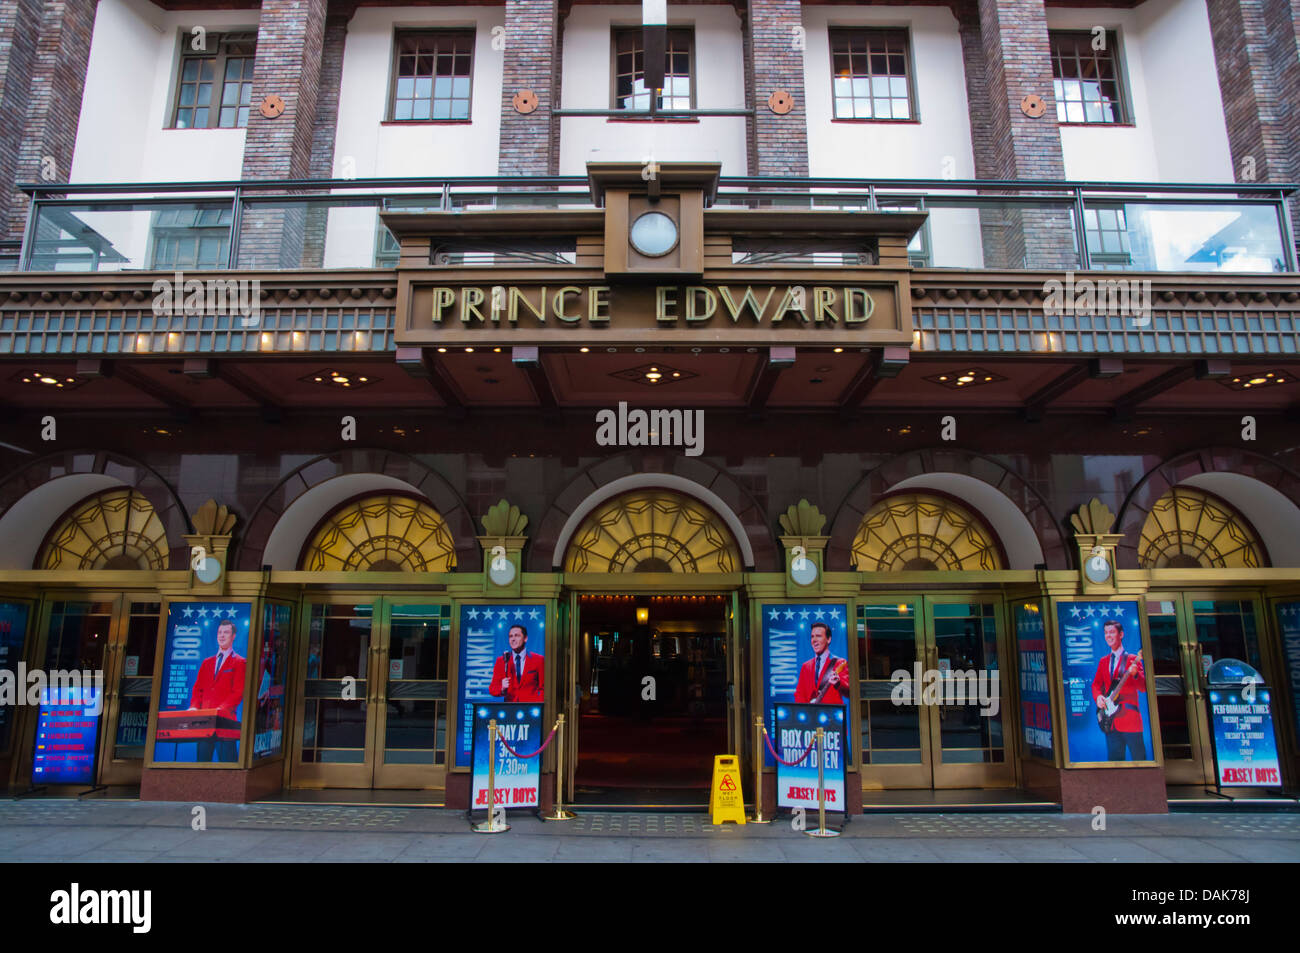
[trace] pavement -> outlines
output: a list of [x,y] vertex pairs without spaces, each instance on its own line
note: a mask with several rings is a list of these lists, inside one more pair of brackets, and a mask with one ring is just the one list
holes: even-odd
[[568,822],[543,822],[530,813],[511,813],[511,831],[493,835],[474,834],[462,812],[424,807],[252,804],[232,805],[100,800],[45,799],[0,801],[0,862],[86,862],[221,862],[771,862],[810,861],[871,862],[1300,862],[1300,813],[1184,813],[1164,815],[1107,815],[1101,831],[1093,815],[929,813],[855,815],[838,838],[815,839],[793,828],[789,817],[768,825],[712,825],[705,814],[583,812]]

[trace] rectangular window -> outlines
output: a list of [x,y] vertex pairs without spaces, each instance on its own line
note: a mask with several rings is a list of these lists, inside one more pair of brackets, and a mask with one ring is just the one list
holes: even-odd
[[916,118],[910,80],[909,43],[907,30],[854,29],[838,28],[829,30],[832,60],[833,116],[837,119],[910,120]]
[[256,33],[207,33],[200,39],[186,31],[181,38],[182,49],[171,128],[243,128],[247,126],[251,100],[256,41]]
[[[645,85],[644,40],[642,28],[616,28],[613,33],[614,74],[613,109],[631,111],[650,111],[652,91]],[[674,28],[667,31],[663,88],[655,97],[655,110],[688,110],[696,107],[693,77],[693,28]]]
[[[1117,52],[1118,47],[1117,34],[1111,30],[1098,37],[1091,32],[1050,31],[1049,35],[1058,121],[1064,123],[1123,124],[1129,121],[1124,105]],[[1104,42],[1101,50],[1095,47]]]
[[393,121],[441,121],[469,120],[471,111],[471,82],[475,36],[473,31],[403,31],[396,35],[395,73],[389,119]]
[[153,243],[150,270],[164,270],[187,269],[195,270],[229,268],[230,236],[233,213],[229,204],[206,206],[179,206],[155,213],[151,231]]

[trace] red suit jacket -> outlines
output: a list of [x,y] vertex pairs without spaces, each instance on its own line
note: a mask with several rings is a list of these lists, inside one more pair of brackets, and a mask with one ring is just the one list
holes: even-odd
[[[1126,732],[1141,732],[1143,727],[1138,698],[1139,692],[1145,692],[1145,676],[1143,663],[1137,659],[1137,669],[1114,700],[1120,707],[1114,718],[1113,724],[1115,731]],[[1108,695],[1112,684],[1110,673],[1111,654],[1107,653],[1099,662],[1092,686],[1092,697],[1094,701],[1098,695]],[[1134,656],[1126,651],[1122,651],[1121,666],[1117,673],[1117,679],[1122,678]]]
[[[544,657],[531,651],[525,655],[522,679],[516,676],[514,669],[514,652],[508,652],[496,658],[489,693],[494,696],[504,695],[504,701],[511,703],[539,703],[544,701]],[[510,684],[503,690],[501,683],[504,678],[509,678]]]
[[247,661],[232,650],[219,673],[214,676],[215,655],[204,660],[201,665],[191,693],[190,707],[198,709],[219,709],[229,717],[234,719],[243,697]]
[[[823,704],[845,704],[848,698],[848,666],[846,661],[831,655],[828,663],[839,676],[838,684],[829,686],[819,702]],[[801,669],[796,687],[795,703],[811,703],[817,691],[817,684],[814,678],[814,669],[816,657],[805,662]],[[823,670],[823,678],[827,677]]]

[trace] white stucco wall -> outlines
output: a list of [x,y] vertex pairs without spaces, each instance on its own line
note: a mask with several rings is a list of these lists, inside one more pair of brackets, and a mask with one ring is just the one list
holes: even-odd
[[1061,126],[1061,135],[1066,177],[1073,180],[1110,181],[1231,182],[1232,167],[1206,8],[1201,0],[1149,0],[1136,9],[1047,9],[1048,29],[1092,30],[1097,25],[1117,33],[1132,126]]
[[[338,178],[474,176],[497,175],[503,52],[492,47],[492,28],[504,24],[504,10],[499,7],[360,7],[349,24],[342,71],[333,173]],[[476,35],[472,73],[470,122],[387,122],[395,31],[399,28],[474,28]],[[330,211],[324,267],[368,267],[373,266],[377,227],[376,212],[365,208],[343,208]]]
[[[587,161],[641,161],[650,156],[656,161],[720,161],[724,177],[747,175],[746,129],[744,117],[705,117],[696,122],[637,122],[599,117],[572,117],[561,119],[560,172],[566,175],[584,174]],[[612,26],[641,24],[641,7],[629,5],[575,5],[563,24],[562,108],[571,109],[610,109]],[[741,25],[732,7],[721,5],[668,5],[669,26],[695,26],[696,109],[737,109],[745,107]]]

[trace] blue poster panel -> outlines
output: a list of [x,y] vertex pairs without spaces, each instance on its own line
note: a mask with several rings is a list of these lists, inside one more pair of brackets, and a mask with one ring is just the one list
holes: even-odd
[[285,711],[285,692],[289,659],[290,626],[292,611],[291,606],[274,603],[265,603],[264,610],[259,672],[256,690],[257,705],[254,728],[253,759],[276,757],[283,752],[283,731]]
[[246,680],[251,604],[218,602],[174,602],[169,605],[154,746],[154,762],[197,763],[230,763],[238,761]]
[[[15,673],[22,658],[28,617],[28,607],[26,603],[0,603],[0,669]],[[0,753],[8,750],[14,717],[18,709],[16,704],[0,703]],[[14,685],[16,692],[25,691],[25,686]]]
[[454,764],[459,767],[471,766],[473,740],[474,706],[480,703],[542,704],[545,700],[545,639],[546,606],[542,604],[462,604],[459,631],[459,688],[458,721]]
[[1300,602],[1277,603],[1276,609],[1281,635],[1284,667],[1289,685],[1292,702],[1291,707],[1295,721],[1296,737],[1300,738]]
[[818,770],[816,740],[816,729],[823,728],[822,767],[822,782],[825,790],[824,801],[827,810],[844,812],[845,808],[846,746],[845,707],[820,704],[778,703],[775,707],[776,749],[781,759],[777,764],[778,807],[801,807],[814,810],[818,808]]
[[475,706],[473,716],[473,751],[472,810],[488,809],[489,766],[490,748],[488,723],[495,718],[499,731],[495,763],[494,796],[496,805],[505,808],[537,807],[539,803],[540,769],[541,756],[538,752],[545,739],[542,735],[542,703],[530,704],[482,704]]
[[1019,660],[1019,692],[1022,736],[1027,753],[1033,757],[1052,760],[1053,754],[1051,698],[1048,680],[1047,649],[1044,619],[1038,603],[1024,603],[1015,607],[1014,614]]
[[[775,725],[775,705],[779,703],[846,705],[850,699],[851,669],[847,647],[847,609],[845,604],[810,604],[782,603],[762,605],[763,679],[767,725]],[[766,764],[774,764],[770,753],[765,753]]]
[[1275,787],[1281,786],[1280,769],[1271,713],[1271,690],[1263,687],[1255,688],[1253,701],[1248,699],[1242,689],[1212,687],[1208,692],[1212,731],[1220,787],[1237,786]]
[[1056,603],[1066,719],[1067,760],[1071,763],[1151,762],[1154,758],[1137,601],[1077,601]]
[[103,690],[98,686],[67,687],[63,686],[44,686],[41,690],[33,763],[32,783],[73,784],[94,784],[95,760]]

